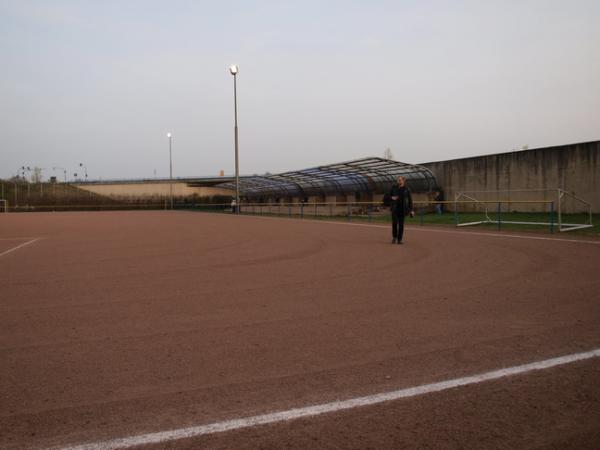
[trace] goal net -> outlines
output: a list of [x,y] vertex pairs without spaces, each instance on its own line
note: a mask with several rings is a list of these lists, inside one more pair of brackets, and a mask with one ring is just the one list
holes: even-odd
[[591,204],[571,193],[560,189],[515,189],[511,190],[464,191],[455,193],[454,205],[456,222],[456,226],[468,226],[486,224],[495,224],[500,228],[502,224],[513,224],[539,226],[548,226],[552,232],[555,227],[561,232],[593,227]]

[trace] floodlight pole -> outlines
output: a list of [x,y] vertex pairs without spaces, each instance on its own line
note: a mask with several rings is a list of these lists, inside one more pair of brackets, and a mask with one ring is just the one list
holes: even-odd
[[52,168],[53,170],[54,171],[58,169],[59,169],[63,170],[64,180],[65,184],[67,181],[67,172],[66,168],[56,166]]
[[236,193],[235,202],[236,200],[235,212],[239,213],[240,209],[239,186],[239,147],[238,134],[237,111],[237,74],[239,70],[237,65],[232,65],[229,69],[234,78],[234,122],[235,156],[235,177]]
[[87,170],[87,166],[82,163],[81,163],[78,165],[84,169],[85,179],[86,183],[87,182],[88,176]]
[[169,153],[170,171],[169,169],[170,177],[170,209],[173,210],[173,200],[172,179],[172,133],[168,132],[167,136],[169,140]]

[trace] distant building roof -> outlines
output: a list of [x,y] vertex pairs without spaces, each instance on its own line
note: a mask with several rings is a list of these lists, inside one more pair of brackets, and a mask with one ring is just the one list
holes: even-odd
[[[244,196],[252,198],[263,197],[297,197],[353,194],[357,192],[369,193],[373,194],[386,192],[398,176],[404,176],[410,189],[414,192],[429,192],[437,189],[438,185],[434,176],[430,170],[424,167],[396,161],[373,157],[369,157],[351,161],[271,175],[244,177],[239,180],[240,193]],[[235,189],[235,182],[228,182],[218,186],[227,189]]]

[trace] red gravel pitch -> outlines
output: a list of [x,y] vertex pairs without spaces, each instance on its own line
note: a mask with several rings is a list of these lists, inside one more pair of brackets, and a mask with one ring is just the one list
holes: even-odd
[[[207,423],[393,390],[600,348],[600,244],[503,237],[451,230],[407,229],[403,246],[390,245],[390,229],[295,220],[178,212],[10,213],[0,216],[0,253],[38,236],[40,240],[0,257],[0,449],[44,448],[92,442]],[[151,446],[145,448],[379,448],[402,447],[437,448],[600,448],[600,358],[538,372],[323,416]]]

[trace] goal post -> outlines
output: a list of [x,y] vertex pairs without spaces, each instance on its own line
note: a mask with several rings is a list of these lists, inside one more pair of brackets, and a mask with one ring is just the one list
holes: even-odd
[[4,212],[4,213],[8,212],[8,201],[4,199],[0,199],[0,212]]
[[[558,229],[561,231],[569,231],[593,227],[592,217],[592,208],[590,203],[580,198],[574,194],[568,192],[558,188],[558,219],[560,228]],[[588,218],[587,223],[581,224],[562,223],[563,206],[565,202],[570,200],[575,203],[583,206],[586,210]],[[566,228],[562,229],[563,224]]]
[[[454,202],[456,227],[486,224],[495,224],[500,228],[502,224],[510,224],[548,226],[553,233],[555,225],[560,232],[564,232],[593,227],[591,204],[573,194],[561,189],[527,189],[472,191],[456,192]],[[586,219],[578,223],[565,222],[565,218],[567,203],[575,210],[585,211]],[[468,216],[470,220],[463,222],[459,221],[461,213]],[[537,213],[543,220],[533,220],[530,213]],[[549,220],[543,221],[544,214]]]

